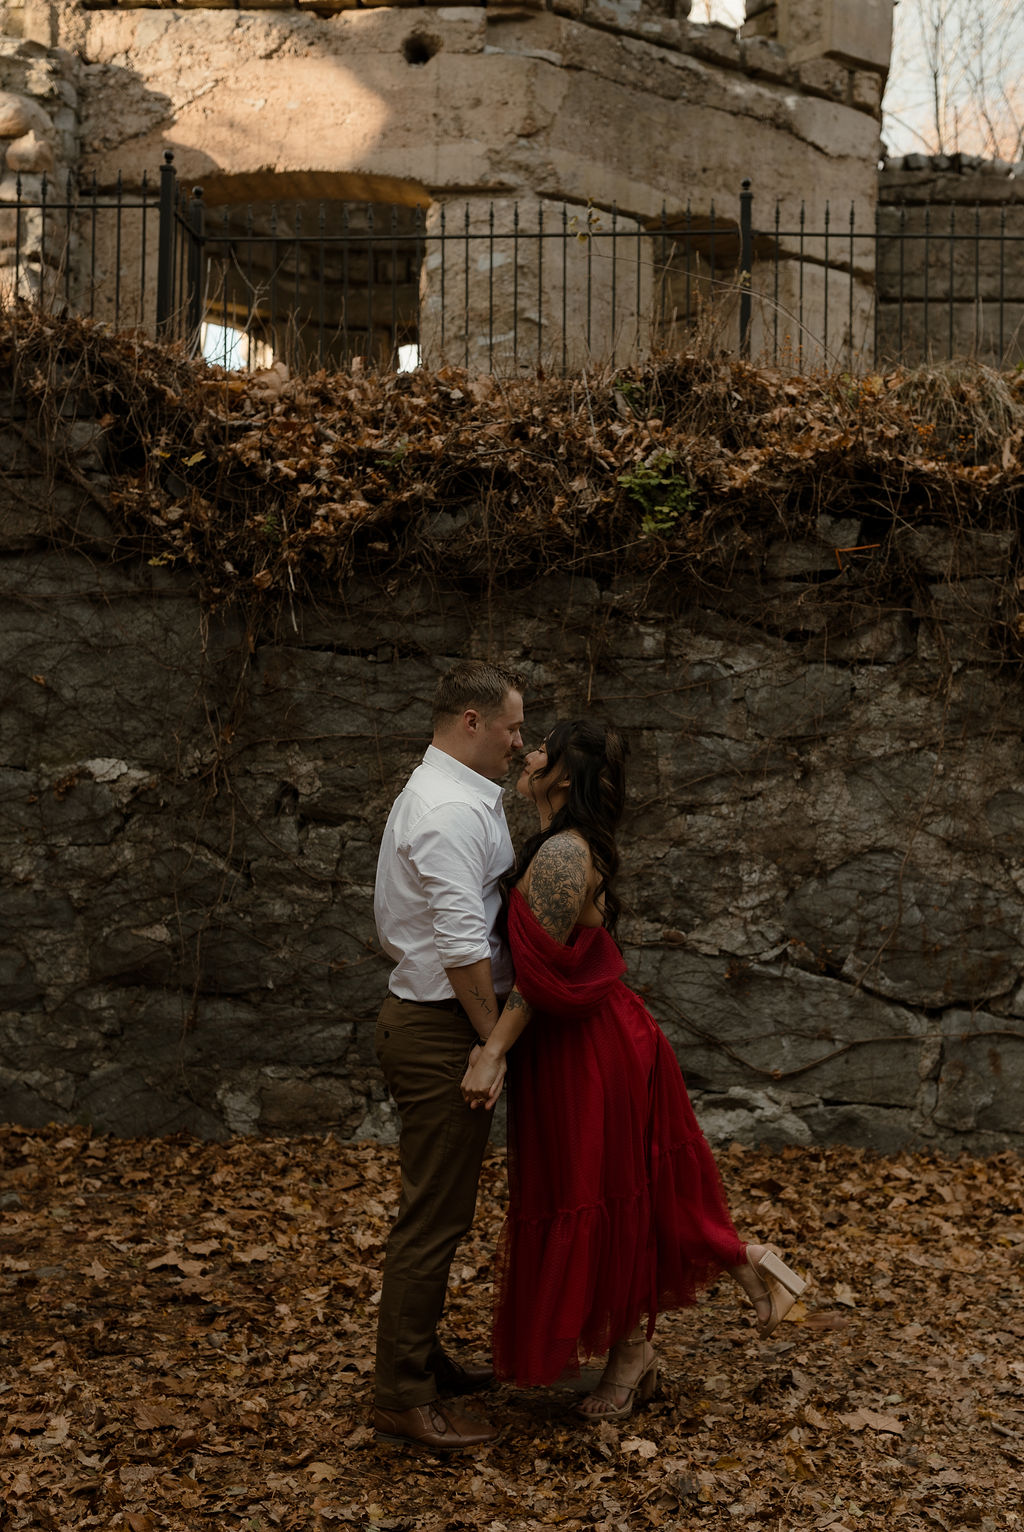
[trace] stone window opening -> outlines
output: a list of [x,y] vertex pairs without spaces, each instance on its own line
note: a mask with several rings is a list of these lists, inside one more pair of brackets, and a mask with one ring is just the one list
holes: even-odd
[[[206,330],[204,354],[242,358],[241,367],[266,367],[273,359],[293,368],[347,369],[358,359],[371,367],[414,367],[419,361],[420,270],[423,262],[424,208],[407,202],[308,196],[327,178],[301,174],[263,177],[260,186],[245,185],[240,190],[257,193],[250,199],[228,200],[233,188],[213,184],[204,199],[203,319]],[[329,185],[322,190],[345,192],[350,187]]]
[[228,371],[252,371],[268,369],[274,364],[275,358],[272,346],[244,326],[244,317],[233,313],[228,316],[219,316],[217,320],[209,318],[201,326],[200,347],[204,360]]
[[669,346],[704,332],[714,333],[736,309],[739,295],[740,232],[737,220],[717,215],[713,205],[707,213],[689,209],[676,215],[665,214],[650,228],[656,285],[655,331],[659,345]]

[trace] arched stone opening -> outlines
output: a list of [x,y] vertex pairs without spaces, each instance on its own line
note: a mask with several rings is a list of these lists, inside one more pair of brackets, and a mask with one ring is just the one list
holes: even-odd
[[[739,297],[740,235],[738,220],[716,213],[713,203],[707,211],[690,208],[671,216],[666,214],[649,227],[654,277],[653,341],[658,348],[670,348],[689,343],[697,332],[720,334],[726,326],[734,326]],[[739,340],[729,335],[733,345]]]
[[[265,365],[268,351],[291,366],[345,367],[359,357],[370,365],[392,366],[419,344],[420,271],[423,263],[425,212],[430,196],[422,186],[385,177],[319,173],[210,176],[202,185],[203,322],[242,333],[249,365]],[[193,201],[185,216],[195,222],[197,203]]]

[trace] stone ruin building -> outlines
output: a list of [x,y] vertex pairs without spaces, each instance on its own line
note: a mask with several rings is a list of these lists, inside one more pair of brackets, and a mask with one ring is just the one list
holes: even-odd
[[[144,184],[153,197],[168,150],[183,192],[202,188],[206,235],[221,232],[219,276],[205,276],[202,303],[283,350],[286,330],[319,304],[321,331],[358,333],[357,351],[379,360],[404,341],[429,360],[445,354],[475,365],[500,359],[629,360],[703,312],[734,345],[743,297],[739,280],[741,187],[749,180],[754,209],[746,340],[755,356],[768,344],[804,355],[860,353],[874,324],[872,243],[848,233],[846,210],[855,205],[861,231],[870,227],[876,204],[880,105],[890,55],[892,0],[748,0],[740,31],[692,21],[690,0],[486,0],[478,5],[312,0],[0,0],[0,269],[6,292],[57,294],[85,313],[153,326],[158,259],[154,203],[144,224],[137,207]],[[337,240],[342,219],[352,255],[344,274],[314,277],[304,257],[272,263],[281,231]],[[379,318],[365,290],[387,283],[390,312]],[[273,282],[288,292],[269,317],[264,299]],[[84,187],[104,199],[103,217],[79,201]],[[836,218],[831,246],[819,238],[828,205]],[[815,238],[805,238],[796,221],[801,203]],[[377,242],[352,243],[371,221]],[[245,261],[232,241],[246,228]]]
[[877,219],[880,234],[875,272],[877,302],[876,324],[891,354],[915,360],[936,356],[975,357],[998,367],[1015,368],[1024,360],[1024,162],[1012,163],[963,154],[939,155],[909,154],[886,162],[879,174]]

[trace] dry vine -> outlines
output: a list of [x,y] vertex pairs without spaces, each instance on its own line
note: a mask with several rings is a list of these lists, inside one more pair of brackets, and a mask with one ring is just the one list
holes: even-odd
[[[923,525],[957,534],[1015,530],[1024,473],[1024,380],[969,363],[867,376],[799,376],[711,354],[681,353],[610,374],[507,382],[447,368],[437,373],[320,375],[290,380],[281,367],[251,378],[225,374],[151,342],[75,319],[8,313],[0,318],[0,379],[25,402],[52,443],[59,418],[75,412],[99,419],[105,434],[117,552],[192,570],[208,611],[237,604],[259,614],[307,594],[330,595],[356,570],[382,584],[419,573],[475,586],[570,569],[606,580],[625,570],[654,578],[665,572],[708,601],[738,563],[756,568],[770,542],[815,537],[820,516],[861,518],[857,546],[837,550],[831,594],[838,609],[863,596],[902,607],[923,585],[900,533]],[[1017,652],[1017,605],[1002,610],[1008,646]],[[1009,593],[1017,575],[1015,557],[1004,578]]]

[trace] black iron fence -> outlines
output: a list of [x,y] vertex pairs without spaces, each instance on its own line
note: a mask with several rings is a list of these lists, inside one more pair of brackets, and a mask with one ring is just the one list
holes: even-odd
[[767,222],[758,221],[753,188],[745,181],[732,210],[691,208],[644,223],[611,209],[483,201],[417,207],[293,202],[208,206],[200,187],[183,192],[168,152],[156,185],[144,178],[140,188],[42,184],[33,197],[16,180],[13,200],[0,204],[0,292],[165,336],[232,366],[264,365],[275,358],[299,368],[456,362],[483,370],[568,369],[597,362],[620,363],[687,342],[703,331],[717,348],[796,367],[839,365],[855,369],[972,355],[1000,367],[1024,365],[1024,203],[936,209],[881,206],[864,220],[852,205],[838,217],[827,204],[819,218],[775,205]]
[[145,173],[138,189],[126,189],[119,174],[112,190],[100,190],[95,179],[84,187],[70,174],[62,185],[42,175],[37,194],[27,190],[21,174],[14,176],[13,199],[0,198],[0,300],[37,302],[49,308],[60,307],[123,324],[153,329],[157,321],[153,289],[157,265],[156,244],[166,223],[156,189]]

